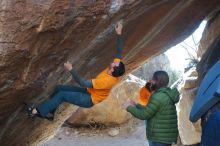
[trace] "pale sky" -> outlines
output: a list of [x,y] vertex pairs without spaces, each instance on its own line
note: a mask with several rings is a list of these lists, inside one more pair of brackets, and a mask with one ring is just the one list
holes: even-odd
[[[188,62],[186,59],[189,58],[186,49],[184,49],[181,45],[181,44],[187,47],[188,48],[186,44],[190,45],[190,46],[194,47],[194,45],[193,40],[191,36],[190,36],[181,43],[171,48],[167,51],[165,53],[168,57],[170,61],[171,68],[174,68],[172,69],[177,70],[183,72],[185,67],[187,66]],[[193,34],[194,38],[196,43],[198,43],[202,36],[202,33],[205,27],[206,23],[206,21],[203,21]],[[194,53],[195,56],[195,51],[192,50],[194,49],[187,49],[191,52],[189,53]],[[185,43],[185,44],[183,43],[184,41]]]

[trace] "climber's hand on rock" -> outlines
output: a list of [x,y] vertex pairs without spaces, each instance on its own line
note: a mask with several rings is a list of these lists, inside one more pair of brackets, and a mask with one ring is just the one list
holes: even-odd
[[130,99],[129,101],[132,106],[136,106],[136,102],[134,100]]
[[123,104],[122,105],[122,109],[127,110],[127,109],[130,104],[131,103],[127,102]]
[[115,30],[118,35],[121,35],[122,33],[122,29],[123,27],[122,22],[117,22],[117,24],[115,26]]
[[71,71],[73,67],[72,68],[72,64],[68,61],[65,63],[64,64],[64,68],[68,70],[69,71]]
[[123,104],[122,103],[122,108],[126,110],[127,110],[128,106],[134,106],[132,105],[131,104],[129,100],[127,101]]

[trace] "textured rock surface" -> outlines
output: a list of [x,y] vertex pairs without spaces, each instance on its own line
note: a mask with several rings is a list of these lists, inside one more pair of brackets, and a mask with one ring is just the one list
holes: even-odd
[[105,101],[100,104],[95,105],[95,106],[90,109],[85,109],[81,108],[74,113],[68,120],[68,122],[77,125],[82,125],[95,124],[93,123],[106,125],[108,126],[111,125],[116,125],[121,124],[125,122],[131,117],[130,114],[121,108],[122,104],[129,98],[136,99],[136,102],[139,94],[139,89],[143,86],[144,86],[145,82],[132,75],[130,75],[114,88],[111,92],[110,96]]
[[209,48],[218,37],[219,39],[220,31],[220,26],[219,28],[220,20],[220,12],[216,12],[216,14],[215,12],[211,18],[209,18],[209,20],[203,33],[203,36],[200,42],[200,44],[199,49],[197,54],[199,55],[197,56],[201,58],[202,56]]
[[[202,58],[198,65],[197,64],[197,69],[198,75],[195,71],[191,73],[189,73],[180,86],[181,90],[181,99],[178,105],[179,127],[179,132],[182,143],[187,145],[199,143],[200,142],[201,128],[201,120],[200,120],[196,123],[192,123],[188,120],[191,109],[199,84],[207,72],[220,58],[220,31],[219,27],[220,23],[220,15],[219,11],[215,13],[210,18],[207,24],[200,42],[199,51],[197,52],[198,56]],[[216,109],[215,108],[214,106],[213,109],[210,109],[209,113]],[[202,123],[203,121],[207,115],[206,114],[202,120]],[[197,75],[198,79],[196,80]],[[219,106],[219,103],[218,105],[215,106]],[[188,77],[191,76],[190,78]]]
[[220,42],[220,27],[219,29],[220,23],[220,13],[218,10],[218,12],[213,14],[213,15],[208,22],[204,31],[203,36],[201,39],[200,45],[199,47],[198,56],[202,58],[200,62],[197,67],[197,70],[199,74],[199,80],[201,80],[207,72],[220,58],[220,48],[219,50]]
[[[208,23],[205,29],[203,36],[201,40],[200,48],[200,52],[199,56],[202,56],[202,58],[198,65],[197,66],[197,70],[199,74],[199,81],[197,82],[201,82],[201,81],[211,67],[219,60],[220,60],[220,28],[219,30],[220,22],[220,13],[219,11],[213,15],[208,22]],[[220,102],[219,102],[211,108],[202,118],[202,125],[204,125],[209,115],[220,108]]]
[[[92,1],[88,0],[31,0],[27,1],[23,0],[0,0],[0,19],[0,116],[0,145],[31,145],[43,140],[53,133],[56,129],[69,114],[67,109],[67,114],[61,118],[56,127],[56,122],[45,124],[43,120],[37,120],[32,121],[25,118],[22,108],[24,101],[31,101],[38,103],[46,99],[48,93],[50,93],[55,84],[69,82],[70,78],[64,71],[62,65],[67,59],[72,62],[81,75],[89,78],[93,77],[106,66],[113,58],[115,51],[115,35],[113,35],[113,24],[123,17],[125,23],[124,36],[125,38],[124,59],[128,72],[132,71],[150,57],[165,50],[186,38],[199,24],[210,13],[218,8],[220,4],[219,0],[190,0],[186,1],[178,0],[142,0],[138,1],[132,0],[96,0]],[[62,116],[62,113],[56,116]]]
[[[57,130],[72,113],[72,111],[76,110],[77,107],[72,106],[68,104],[64,104],[56,111],[56,116],[53,122],[47,121],[49,120],[39,118],[37,117],[33,118],[29,118],[23,113],[18,113],[21,112],[21,109],[17,109],[17,110],[10,118],[7,122],[9,122],[1,129],[1,133],[7,132],[7,136],[8,137],[4,136],[2,142],[3,144],[0,145],[6,146],[11,145],[9,146],[20,145],[38,145],[39,143],[43,143],[43,142],[51,137],[56,134],[56,128]],[[16,131],[16,137],[15,135],[14,137],[15,133]],[[19,142],[20,144],[17,143]]]
[[183,145],[191,145],[199,143],[201,139],[201,122],[199,121],[195,123],[191,123],[189,120],[189,116],[192,106],[194,99],[196,95],[197,89],[197,84],[192,84],[192,78],[194,79],[193,81],[195,81],[196,80],[198,76],[195,76],[195,70],[196,69],[188,71],[182,82],[178,87],[179,90],[181,95],[179,103],[177,104],[178,118],[178,126],[179,134],[181,141]]

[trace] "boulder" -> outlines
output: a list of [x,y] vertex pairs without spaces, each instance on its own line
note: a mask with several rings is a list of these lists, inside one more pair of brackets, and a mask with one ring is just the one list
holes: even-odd
[[130,114],[123,109],[122,108],[122,104],[130,98],[137,101],[137,96],[138,98],[140,88],[146,83],[142,80],[132,75],[129,75],[129,76],[116,86],[111,92],[108,98],[101,103],[100,103],[89,109],[83,108],[78,109],[68,120],[68,123],[70,123],[74,125],[80,125],[99,124],[109,126],[122,124],[122,123],[126,122],[130,118],[131,118]]
[[[197,92],[197,87],[196,80],[197,82],[197,77],[188,77],[189,78],[185,78],[186,80],[183,79],[183,80],[178,87],[178,88],[180,92],[180,100],[177,105],[178,121],[178,126],[179,134],[181,141],[183,145],[191,145],[200,143],[201,139],[201,121],[199,120],[198,122],[194,123],[190,122],[189,120],[189,116],[192,106],[193,102]],[[195,68],[193,71],[189,70],[189,72],[195,72]],[[191,76],[191,73],[185,73],[187,74],[190,76]]]

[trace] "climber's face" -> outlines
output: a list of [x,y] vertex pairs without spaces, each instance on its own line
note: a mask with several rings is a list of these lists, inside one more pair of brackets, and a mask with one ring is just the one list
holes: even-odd
[[109,69],[111,73],[114,71],[115,67],[118,67],[119,66],[119,62],[113,62],[109,65]]

